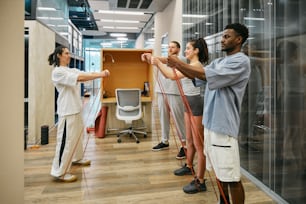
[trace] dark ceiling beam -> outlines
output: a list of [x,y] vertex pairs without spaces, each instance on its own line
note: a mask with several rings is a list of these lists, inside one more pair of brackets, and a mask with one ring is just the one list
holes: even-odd
[[98,27],[95,20],[93,16],[92,10],[90,8],[89,4],[87,0],[68,0],[69,13],[69,17],[72,23],[80,30],[85,30],[83,29],[90,30],[98,30]]

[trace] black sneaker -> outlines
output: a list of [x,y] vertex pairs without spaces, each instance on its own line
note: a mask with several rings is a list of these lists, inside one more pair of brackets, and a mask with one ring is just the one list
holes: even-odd
[[162,142],[160,142],[160,143],[152,148],[152,151],[159,151],[169,149],[169,144],[166,144]]
[[188,164],[185,164],[184,166],[174,171],[174,174],[177,176],[192,175],[192,171],[194,171],[186,165]]
[[195,180],[194,180],[189,184],[183,187],[183,191],[188,194],[192,194],[200,192],[203,192],[207,190],[206,188],[205,181],[204,179],[204,183],[199,183],[201,182],[197,179]]
[[184,147],[181,147],[179,152],[176,157],[176,159],[180,159],[179,160],[186,158],[186,153],[185,155],[186,148],[184,151]]

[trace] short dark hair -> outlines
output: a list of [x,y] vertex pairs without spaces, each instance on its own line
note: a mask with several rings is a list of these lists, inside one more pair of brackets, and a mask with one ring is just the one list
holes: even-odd
[[229,24],[224,28],[227,29],[233,29],[236,33],[242,37],[242,44],[246,41],[249,36],[249,32],[247,27],[245,25],[238,23],[232,23],[234,24]]
[[176,41],[172,41],[169,43],[172,43],[177,44],[175,45],[179,48],[181,48],[180,43]]

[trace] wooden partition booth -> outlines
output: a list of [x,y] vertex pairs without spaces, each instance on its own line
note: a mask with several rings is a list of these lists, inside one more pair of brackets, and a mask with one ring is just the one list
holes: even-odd
[[[143,49],[101,49],[101,70],[109,69],[110,73],[110,77],[102,79],[101,90],[101,101],[103,106],[108,106],[108,110],[106,126],[105,130],[107,134],[111,133],[116,130],[126,127],[123,121],[117,120],[115,115],[116,111],[116,107],[115,88],[138,88],[143,91],[142,102],[144,117],[142,121],[139,121],[139,124],[143,122],[147,128],[147,132],[151,132],[152,120],[152,108],[153,86],[153,75],[152,66],[145,62],[141,61],[141,54],[147,52],[151,52],[151,50]],[[145,90],[145,85],[149,85],[147,87]]]

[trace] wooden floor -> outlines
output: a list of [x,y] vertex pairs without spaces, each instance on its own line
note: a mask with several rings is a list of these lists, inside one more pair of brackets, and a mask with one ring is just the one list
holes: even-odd
[[[170,144],[170,149],[158,152],[151,151],[152,146],[157,144],[160,139],[159,123],[157,119],[153,121],[153,132],[146,138],[140,137],[140,144],[135,143],[134,139],[127,136],[122,138],[122,143],[117,143],[117,139],[115,135],[107,135],[104,139],[96,138],[92,135],[86,135],[84,139],[84,145],[89,137],[88,144],[85,153],[85,158],[93,161],[90,167],[84,167],[72,166],[71,173],[78,175],[78,180],[73,183],[61,183],[54,180],[50,175],[50,170],[55,148],[55,141],[56,129],[51,130],[49,136],[49,144],[41,146],[37,148],[29,147],[24,153],[24,179],[25,183],[24,192],[24,203],[38,203],[67,204],[71,203],[76,204],[80,203],[113,204],[139,203],[143,204],[154,204],[159,203],[163,204],[198,203],[217,204],[216,192],[217,188],[213,174],[206,172],[207,186],[208,191],[191,195],[185,194],[181,188],[192,180],[192,176],[187,176],[179,177],[174,175],[173,171],[183,165],[185,161],[180,161],[175,159],[178,147],[173,135]],[[242,179],[246,193],[246,204],[269,204],[274,203],[271,198],[259,189],[247,179],[243,177]],[[154,111],[153,117],[158,118],[155,106],[153,106]]]

